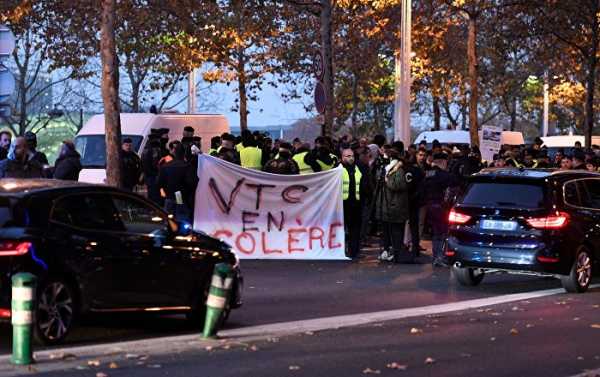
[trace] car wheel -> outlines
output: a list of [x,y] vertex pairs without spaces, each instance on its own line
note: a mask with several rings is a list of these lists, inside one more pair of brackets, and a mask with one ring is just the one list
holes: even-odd
[[486,273],[482,269],[464,268],[453,266],[453,272],[456,279],[461,285],[466,286],[475,286],[479,285],[482,281]]
[[572,265],[569,275],[563,276],[561,279],[563,287],[568,293],[584,293],[588,288],[592,278],[592,257],[590,252],[585,248],[580,248]]
[[50,280],[41,286],[38,292],[37,306],[34,333],[35,339],[39,342],[46,345],[52,345],[62,343],[73,326],[77,311],[75,294],[71,287],[62,280]]

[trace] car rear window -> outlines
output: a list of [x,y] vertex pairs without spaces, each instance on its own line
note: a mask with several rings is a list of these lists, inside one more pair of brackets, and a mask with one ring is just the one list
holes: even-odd
[[544,191],[543,186],[534,184],[519,183],[487,182],[474,182],[468,188],[461,201],[461,204],[470,205],[515,208],[540,208],[544,207]]

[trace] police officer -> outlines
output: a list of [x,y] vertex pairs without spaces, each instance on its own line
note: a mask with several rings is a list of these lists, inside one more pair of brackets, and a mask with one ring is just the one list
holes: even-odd
[[364,186],[362,179],[363,175],[355,163],[355,156],[353,150],[349,149],[342,149],[342,164],[343,168],[342,172],[344,219],[346,234],[347,247],[346,256],[353,259],[359,257],[360,248],[361,226],[362,219],[361,186]]
[[292,158],[291,151],[293,147],[288,142],[282,142],[279,146],[279,151],[277,157],[267,162],[263,168],[263,171],[270,173],[277,174],[294,175],[299,174],[299,168],[296,162]]
[[433,156],[432,169],[426,172],[424,180],[424,188],[425,200],[428,210],[427,217],[432,229],[433,261],[433,266],[443,266],[443,245],[447,232],[447,208],[444,201],[446,192],[450,187],[457,187],[460,183],[459,178],[451,174],[447,171],[448,157],[445,153],[438,153]]
[[254,135],[247,130],[242,131],[242,142],[243,148],[241,148],[239,152],[240,156],[241,166],[245,168],[256,170],[262,170],[262,155],[263,151],[257,146],[257,142]]
[[127,137],[123,139],[122,148],[122,162],[123,188],[129,191],[133,191],[134,187],[139,183],[142,172],[142,165],[140,157],[133,150],[133,146],[132,139]]

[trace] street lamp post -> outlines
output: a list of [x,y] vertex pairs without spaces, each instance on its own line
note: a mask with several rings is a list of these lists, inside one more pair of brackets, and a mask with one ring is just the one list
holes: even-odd
[[394,113],[394,141],[402,140],[406,145],[410,143],[411,134],[410,117],[410,93],[412,80],[411,75],[411,14],[412,0],[402,0],[401,27],[401,49],[399,53],[396,53],[395,60],[395,90]]

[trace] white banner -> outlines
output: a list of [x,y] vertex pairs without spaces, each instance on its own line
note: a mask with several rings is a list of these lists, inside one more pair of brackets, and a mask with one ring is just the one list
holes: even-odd
[[502,128],[493,126],[482,126],[482,135],[480,149],[482,159],[489,162],[493,161],[493,156],[499,152],[501,147]]
[[346,259],[345,251],[342,191],[342,167],[328,171],[306,175],[277,175],[248,169],[205,155],[200,155],[198,167],[199,182],[196,193],[194,221],[194,228],[202,231],[231,245],[241,258],[252,259],[309,259],[332,260]]

